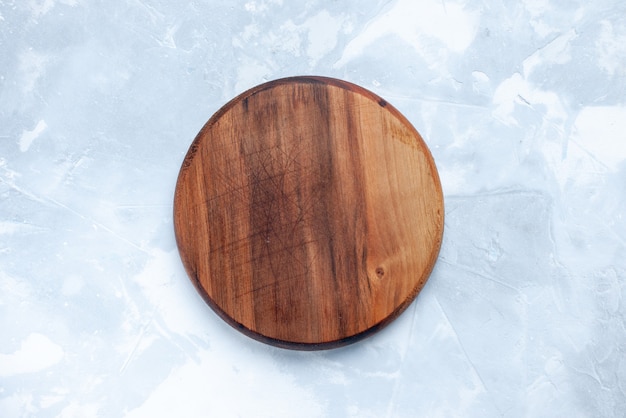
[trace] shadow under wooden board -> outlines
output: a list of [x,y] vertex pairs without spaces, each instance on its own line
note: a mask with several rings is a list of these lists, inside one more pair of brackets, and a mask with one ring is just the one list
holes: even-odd
[[354,84],[326,77],[292,77],[262,84],[236,97],[212,116],[193,141],[180,170],[174,200],[174,224],[178,248],[187,273],[206,302],[229,324],[254,339],[285,348],[307,350],[326,349],[352,343],[380,329],[404,311],[423,287],[435,263],[443,234],[443,197],[437,170],[426,144],[408,120],[382,98]]

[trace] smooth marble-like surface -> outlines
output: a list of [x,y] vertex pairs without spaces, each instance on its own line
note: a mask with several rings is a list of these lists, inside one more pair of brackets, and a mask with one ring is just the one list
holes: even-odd
[[[347,1],[223,0],[180,2],[170,0],[0,0],[0,417],[153,417],[157,416],[282,417],[623,417],[626,411],[626,3],[616,0],[499,2],[436,0]],[[173,237],[172,202],[177,173],[188,146],[204,122],[225,102],[256,83],[301,73],[343,78],[376,92],[404,113],[423,135],[440,170],[446,205],[445,236],[438,264],[422,293],[401,317],[374,337],[342,349],[310,353],[281,350],[250,340],[221,321],[198,296],[182,268]]]

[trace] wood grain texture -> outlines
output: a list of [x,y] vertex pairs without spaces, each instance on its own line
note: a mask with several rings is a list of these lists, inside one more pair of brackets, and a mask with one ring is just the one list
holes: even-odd
[[386,325],[409,305],[426,282],[438,255],[443,231],[443,197],[436,168],[422,137],[398,111],[377,95],[350,83],[323,77],[297,77],[273,81],[249,90],[225,105],[209,120],[192,143],[179,174],[174,200],[174,221],[177,243],[186,271],[208,304],[226,321],[249,336],[274,345],[295,349],[322,349],[340,346],[360,339]]

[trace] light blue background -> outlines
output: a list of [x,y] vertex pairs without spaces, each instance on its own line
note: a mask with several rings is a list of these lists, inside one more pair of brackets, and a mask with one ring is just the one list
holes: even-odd
[[[0,0],[0,417],[153,417],[157,416],[282,417],[523,417],[622,417],[626,407],[626,4],[618,0],[486,2],[475,0],[310,1],[262,0],[237,1],[95,0]],[[178,170],[191,140],[214,111],[243,90],[270,79],[305,74],[332,76],[354,82],[379,94],[404,113],[426,139],[440,172],[446,203],[445,235],[439,261],[424,291],[400,318],[374,337],[342,349],[308,354],[281,350],[247,339],[221,321],[196,294],[180,263],[173,236],[172,199]]]

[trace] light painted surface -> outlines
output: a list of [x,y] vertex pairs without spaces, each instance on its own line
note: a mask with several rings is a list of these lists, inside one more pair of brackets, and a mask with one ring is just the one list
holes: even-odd
[[[93,1],[88,0],[0,1],[0,417],[182,416],[531,417],[622,417],[626,406],[626,4],[615,0],[587,2],[373,1],[295,1],[273,0],[176,2],[163,0]],[[440,171],[446,200],[446,229],[441,255],[429,282],[414,304],[394,323],[374,337],[343,349],[312,353],[289,352],[252,341],[228,327],[201,301],[186,276],[177,254],[172,229],[172,199],[178,169],[191,140],[214,111],[244,89],[271,79],[300,74],[328,75],[352,81],[378,93],[403,112],[427,140]]]

